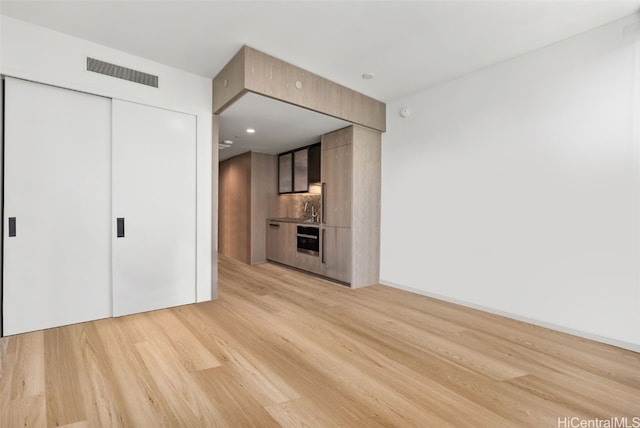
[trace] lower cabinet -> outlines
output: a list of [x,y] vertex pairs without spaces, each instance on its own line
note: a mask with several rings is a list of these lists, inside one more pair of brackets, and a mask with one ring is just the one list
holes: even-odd
[[317,274],[322,274],[321,269],[321,264],[319,255],[314,255],[302,252],[297,252],[296,248],[296,255],[295,262],[294,266],[299,269],[311,272]]
[[297,223],[274,221],[267,221],[267,260],[273,261],[343,282],[351,283],[351,228],[331,227],[322,227],[320,235],[320,254],[316,255],[297,251]]
[[295,261],[296,252],[296,225],[292,223],[271,221],[267,221],[267,250],[266,259],[288,265],[293,265]]
[[322,242],[321,249],[322,262],[321,275],[347,283],[351,283],[351,228],[335,227],[324,227],[322,232],[321,241]]

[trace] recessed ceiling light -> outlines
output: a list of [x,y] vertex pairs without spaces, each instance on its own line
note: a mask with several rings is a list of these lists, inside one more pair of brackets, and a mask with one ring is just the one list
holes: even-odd
[[372,72],[362,73],[362,78],[366,80],[370,80],[374,78],[375,77],[375,73]]
[[251,128],[247,128],[246,131],[247,133],[251,134],[255,133],[255,129]]
[[224,140],[223,142],[219,142],[218,147],[221,150],[231,147],[233,143],[233,141],[229,140]]

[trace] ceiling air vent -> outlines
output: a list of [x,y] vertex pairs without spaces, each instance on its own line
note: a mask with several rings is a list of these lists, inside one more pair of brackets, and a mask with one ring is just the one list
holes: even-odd
[[87,70],[109,76],[137,83],[157,88],[158,86],[158,76],[131,69],[99,60],[93,58],[87,57]]

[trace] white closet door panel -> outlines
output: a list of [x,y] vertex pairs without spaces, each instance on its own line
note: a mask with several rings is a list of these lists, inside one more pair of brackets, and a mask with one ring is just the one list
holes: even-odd
[[[4,247],[3,302],[4,334],[8,335],[107,317],[111,316],[111,236],[110,225],[111,203],[110,157],[111,127],[111,99],[15,79],[7,78],[5,90],[5,140]],[[16,217],[16,237],[8,237],[9,217]]]
[[[113,100],[113,134],[112,147],[113,169],[113,292],[114,316],[118,316],[196,302],[196,120],[195,116],[118,100]],[[125,237],[116,237],[117,218],[124,218]]]

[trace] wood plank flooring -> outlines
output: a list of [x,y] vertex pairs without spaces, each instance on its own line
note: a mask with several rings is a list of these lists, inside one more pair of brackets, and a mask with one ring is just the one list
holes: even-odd
[[379,285],[355,290],[271,264],[251,267],[221,256],[219,267],[220,300],[30,333],[5,339],[6,351],[0,379],[0,427],[278,427],[558,427],[558,418],[576,417],[584,420],[640,417],[640,354]]

